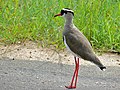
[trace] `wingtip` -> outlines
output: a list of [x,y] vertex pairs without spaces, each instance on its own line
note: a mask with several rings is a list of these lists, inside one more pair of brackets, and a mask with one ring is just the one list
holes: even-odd
[[104,71],[106,70],[106,67],[100,67],[101,70]]

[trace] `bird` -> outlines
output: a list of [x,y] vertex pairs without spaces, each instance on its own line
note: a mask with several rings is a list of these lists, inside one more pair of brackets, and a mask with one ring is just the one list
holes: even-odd
[[78,81],[78,77],[79,65],[79,59],[81,58],[83,59],[91,62],[98,66],[101,70],[105,70],[106,68],[101,62],[97,56],[97,54],[96,56],[89,41],[88,40],[78,28],[74,25],[73,21],[74,15],[74,11],[69,8],[63,8],[59,14],[54,15],[54,17],[61,16],[63,16],[65,20],[64,29],[62,34],[63,38],[63,41],[67,49],[73,54],[75,62],[75,68],[71,83],[69,86],[65,86],[66,88],[71,89],[75,89]]

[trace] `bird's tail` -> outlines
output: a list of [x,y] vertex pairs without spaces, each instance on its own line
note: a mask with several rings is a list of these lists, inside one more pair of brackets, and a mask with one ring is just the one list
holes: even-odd
[[106,67],[104,66],[99,68],[103,71],[105,71]]
[[105,71],[106,67],[102,64],[98,57],[93,53],[87,54],[88,56],[89,57],[85,57],[85,61],[86,60],[90,61],[95,64],[103,71]]
[[91,61],[95,64],[103,71],[105,71],[106,68],[101,62],[97,56],[95,56]]

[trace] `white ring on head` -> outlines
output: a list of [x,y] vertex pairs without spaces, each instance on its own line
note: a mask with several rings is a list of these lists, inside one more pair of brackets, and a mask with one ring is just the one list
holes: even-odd
[[67,11],[73,12],[73,10],[71,10],[63,8],[62,10]]

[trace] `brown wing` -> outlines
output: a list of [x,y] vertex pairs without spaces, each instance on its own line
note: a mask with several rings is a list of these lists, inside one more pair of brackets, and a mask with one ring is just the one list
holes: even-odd
[[[87,39],[81,32],[77,31],[75,32],[70,32],[65,35],[67,45],[68,45],[71,50],[72,51],[76,54],[80,56],[82,58],[88,60],[90,58],[92,58],[90,57],[95,55],[94,54],[91,46],[88,40]],[[91,56],[90,55],[91,53]]]
[[63,33],[63,36],[65,36],[65,39],[68,46],[70,50],[76,54],[77,55],[84,59],[92,62],[97,65],[102,69],[104,69],[105,68],[97,57],[94,53],[90,44],[86,37],[76,28],[71,28],[67,30],[66,29]]

